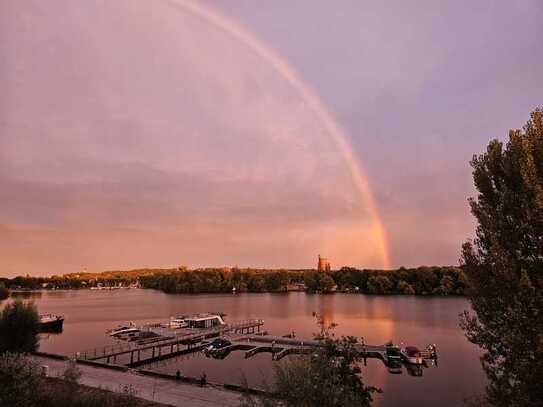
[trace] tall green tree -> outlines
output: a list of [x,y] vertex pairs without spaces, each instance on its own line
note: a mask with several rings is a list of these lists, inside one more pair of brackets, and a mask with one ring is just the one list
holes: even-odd
[[34,303],[25,303],[20,300],[14,302],[6,305],[0,315],[0,353],[8,351],[13,352],[31,352],[36,350],[38,346],[39,317]]
[[543,129],[543,110],[536,109],[523,130],[510,130],[507,145],[495,139],[490,142],[485,153],[474,157],[472,161],[474,183],[478,193],[477,197],[470,200],[471,210],[478,222],[475,240],[463,244],[463,265],[468,284],[468,295],[475,314],[464,312],[461,324],[469,340],[483,349],[482,364],[489,380],[486,397],[489,404],[497,406],[543,406]]

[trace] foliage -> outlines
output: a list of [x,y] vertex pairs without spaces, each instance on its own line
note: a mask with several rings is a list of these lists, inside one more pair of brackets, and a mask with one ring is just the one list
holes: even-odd
[[0,282],[0,301],[8,298],[10,293],[8,289],[5,286],[3,282]]
[[318,338],[322,340],[322,346],[315,348],[310,355],[295,356],[285,359],[274,366],[274,384],[268,396],[260,396],[257,403],[254,398],[246,395],[244,406],[262,406],[266,407],[279,406],[308,407],[317,406],[327,407],[350,406],[370,406],[372,402],[372,393],[381,391],[373,387],[364,385],[360,367],[362,358],[356,347],[356,339],[352,337],[333,338],[332,330],[334,325],[324,326],[324,321],[317,316],[318,322],[321,328]]
[[457,267],[429,267],[423,266],[416,268],[401,268],[394,270],[361,270],[350,267],[344,267],[339,270],[327,272],[314,270],[284,270],[240,268],[206,268],[191,270],[181,267],[173,269],[143,269],[111,272],[71,274],[63,276],[41,277],[20,276],[12,279],[0,279],[7,287],[25,289],[39,289],[43,286],[51,288],[75,289],[100,285],[107,286],[129,285],[138,282],[142,287],[157,289],[170,293],[196,294],[201,293],[226,293],[235,288],[237,292],[281,292],[288,291],[290,285],[304,283],[308,292],[327,293],[337,291],[354,292],[379,295],[386,294],[415,295],[464,295],[465,278],[461,269]]
[[485,153],[472,159],[474,184],[478,192],[476,199],[470,199],[471,210],[478,222],[475,239],[464,244],[462,256],[469,288],[468,295],[475,315],[466,312],[462,317],[461,324],[469,340],[483,349],[482,365],[489,379],[486,394],[489,404],[499,406],[543,406],[543,387],[541,383],[543,376],[543,110],[535,110],[523,131],[511,130],[505,148],[499,140],[490,141]]
[[304,272],[303,276],[303,280],[306,287],[309,292],[317,292],[328,293],[332,291],[336,287],[336,283],[333,278],[332,273],[328,272],[311,270]]
[[63,376],[71,381],[43,377],[40,373],[40,366],[30,358],[21,354],[6,352],[0,355],[0,406],[27,407],[62,407],[66,406],[77,407],[139,407],[152,406],[156,404],[136,398],[136,392],[132,386],[124,386],[116,393],[77,385],[78,375],[74,373],[78,369],[70,364]]
[[62,376],[63,380],[67,382],[68,383],[75,384],[79,383],[80,378],[82,373],[81,372],[81,371],[77,366],[76,362],[74,360],[70,360]]
[[8,351],[13,352],[31,352],[36,350],[38,346],[39,317],[34,303],[25,303],[19,300],[17,300],[12,303],[6,305],[0,315],[0,353]]
[[0,406],[10,406],[27,407],[38,405],[37,393],[36,390],[41,382],[38,372],[38,364],[20,354],[6,352],[0,354]]

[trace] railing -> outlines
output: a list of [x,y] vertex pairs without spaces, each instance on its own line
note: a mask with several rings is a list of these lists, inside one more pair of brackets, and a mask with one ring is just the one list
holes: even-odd
[[176,332],[174,336],[165,337],[152,343],[138,344],[133,342],[129,342],[106,346],[77,352],[75,356],[78,359],[89,359],[104,358],[110,355],[130,352],[134,350],[140,350],[155,347],[165,346],[188,340],[202,338],[211,335],[217,334],[221,335],[227,332],[264,325],[264,320],[260,319],[248,319],[229,324],[221,325],[203,329],[198,329],[193,332]]

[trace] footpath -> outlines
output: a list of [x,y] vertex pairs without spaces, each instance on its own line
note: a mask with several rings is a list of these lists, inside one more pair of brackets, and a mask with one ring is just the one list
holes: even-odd
[[[105,389],[118,392],[125,386],[131,386],[137,397],[148,400],[174,406],[199,407],[222,406],[239,406],[241,402],[241,393],[227,390],[221,386],[209,384],[203,387],[196,385],[159,377],[155,377],[142,374],[135,370],[118,370],[97,366],[93,366],[77,363],[78,368],[81,372],[80,383],[87,386]],[[48,367],[48,377],[59,377],[64,373],[68,362],[60,359],[35,355],[31,357],[40,365]]]

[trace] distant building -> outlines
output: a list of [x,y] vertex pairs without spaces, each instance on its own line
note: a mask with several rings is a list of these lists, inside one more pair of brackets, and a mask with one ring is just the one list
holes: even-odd
[[331,269],[330,262],[329,263],[328,259],[324,258],[319,255],[318,258],[318,266],[317,268],[319,272],[328,271],[332,270]]

